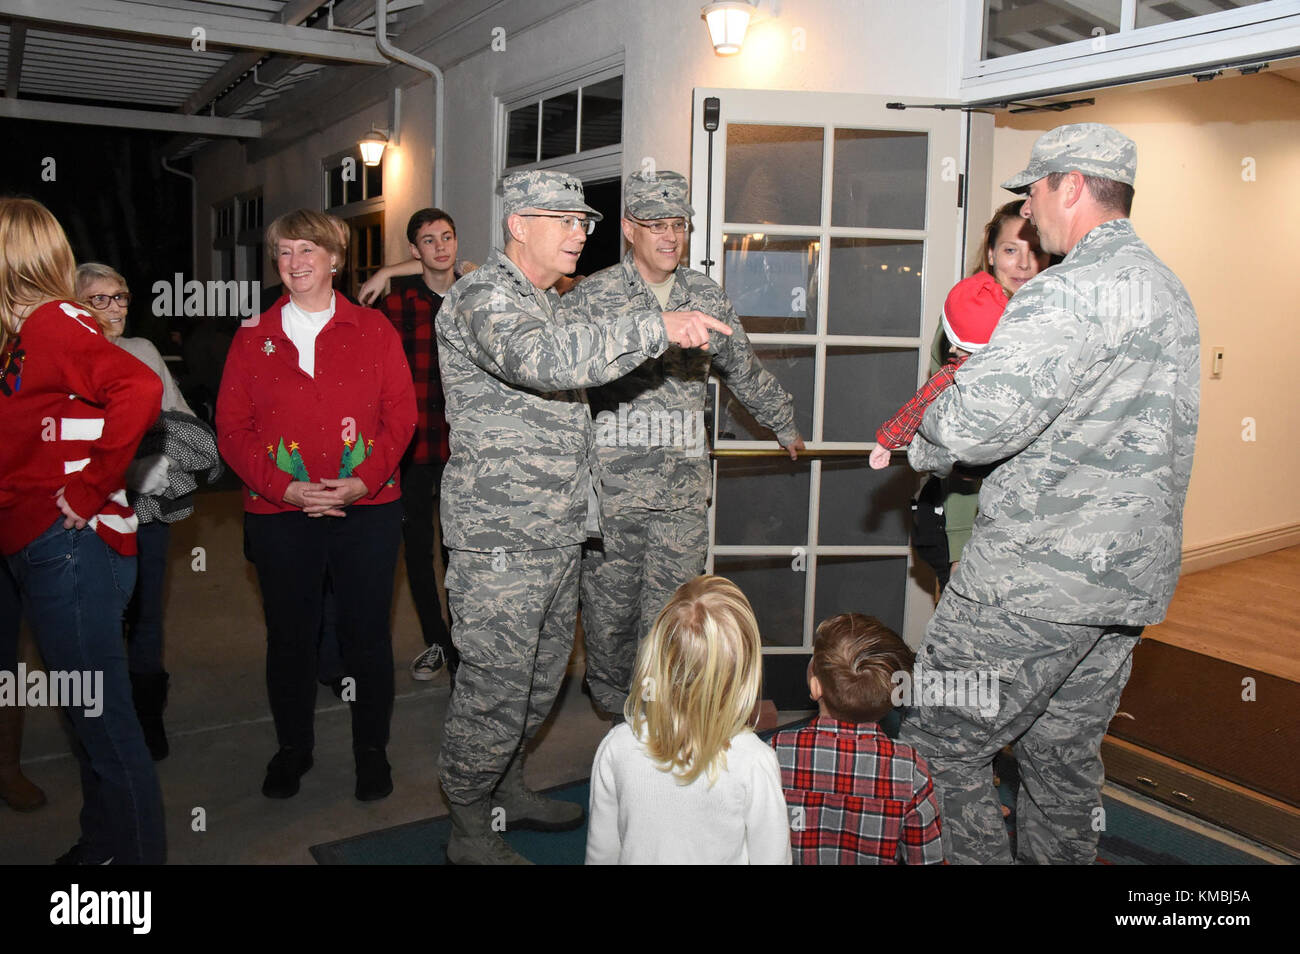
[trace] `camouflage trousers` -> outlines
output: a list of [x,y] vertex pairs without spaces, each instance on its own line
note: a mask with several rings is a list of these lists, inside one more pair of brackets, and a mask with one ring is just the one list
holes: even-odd
[[1013,743],[1021,778],[1016,817],[1017,863],[1093,864],[1104,819],[1099,798],[1104,776],[1099,746],[1131,672],[1132,651],[1140,640],[1141,627],[1072,625],[1034,619],[964,598],[950,587],[945,590],[918,652],[912,691],[925,691],[927,678],[948,673],[997,673],[996,703],[978,707],[959,694],[916,699],[902,724],[899,740],[913,745],[928,763],[940,805],[944,857],[950,863],[1012,863],[1009,842],[992,776],[991,761],[1002,747]]
[[664,511],[627,509],[602,517],[603,544],[584,549],[582,565],[582,617],[587,666],[587,680],[593,699],[605,712],[621,713],[627,696],[639,641],[645,637],[658,615],[680,585],[703,572],[707,557],[708,541],[707,511],[703,507]]
[[580,545],[540,550],[480,552],[452,549],[445,579],[453,621],[452,640],[460,654],[460,664],[444,727],[439,766],[441,784],[450,802],[468,805],[489,796],[522,746],[533,737],[552,709],[572,651],[577,620]]

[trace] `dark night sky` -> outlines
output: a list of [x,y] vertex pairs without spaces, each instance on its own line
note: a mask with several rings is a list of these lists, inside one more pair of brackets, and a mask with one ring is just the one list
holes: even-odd
[[[13,120],[0,122],[0,194],[28,196],[44,203],[64,226],[78,262],[100,261],[122,272],[134,296],[127,333],[149,337],[161,345],[166,337],[165,319],[154,318],[150,308],[152,283],[160,278],[170,281],[177,271],[192,279],[190,181],[161,169],[158,149],[173,136],[167,133]],[[46,156],[54,159],[54,181],[42,180]],[[190,172],[188,160],[171,165]]]

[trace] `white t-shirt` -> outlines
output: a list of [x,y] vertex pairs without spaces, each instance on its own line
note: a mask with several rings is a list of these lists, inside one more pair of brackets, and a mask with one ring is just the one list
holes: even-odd
[[318,334],[334,315],[335,309],[335,298],[332,292],[329,307],[321,312],[306,312],[289,299],[282,308],[282,327],[298,352],[300,368],[310,376],[314,376],[315,341]]
[[592,766],[586,864],[791,864],[790,832],[778,761],[774,750],[746,729],[732,738],[725,766],[710,789],[707,772],[683,786],[674,775],[659,768],[626,722],[611,730],[599,746]]

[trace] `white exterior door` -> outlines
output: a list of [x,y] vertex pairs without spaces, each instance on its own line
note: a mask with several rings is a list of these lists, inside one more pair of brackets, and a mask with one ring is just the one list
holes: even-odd
[[[753,603],[764,639],[766,696],[783,708],[806,702],[805,669],[817,621],[852,610],[876,616],[916,646],[933,608],[931,593],[914,574],[909,543],[910,499],[920,482],[900,453],[884,471],[870,470],[867,460],[877,427],[927,378],[930,347],[946,292],[960,275],[958,188],[962,153],[960,111],[887,110],[882,96],[698,88],[694,94],[692,165],[694,221],[690,263],[723,284],[763,363],[795,397],[797,423],[810,451],[793,463],[723,387],[714,413],[715,491],[711,517],[710,571],[735,580]],[[713,137],[711,210],[709,195],[709,137],[702,127],[704,100],[720,99],[720,125]]]

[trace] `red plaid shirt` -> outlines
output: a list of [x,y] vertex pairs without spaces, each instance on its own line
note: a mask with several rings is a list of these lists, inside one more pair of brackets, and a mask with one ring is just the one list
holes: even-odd
[[421,275],[394,279],[391,292],[384,300],[382,309],[400,335],[414,382],[418,415],[417,428],[404,463],[429,464],[437,460],[445,463],[450,456],[444,396],[441,383],[434,321],[443,299],[425,284]]
[[938,864],[943,862],[938,805],[925,761],[911,746],[893,741],[874,723],[846,723],[821,715],[806,726],[781,732],[772,738],[782,773],[782,784],[791,818],[793,859],[795,864]]
[[969,355],[964,355],[951,359],[917,391],[915,395],[892,417],[880,426],[875,438],[879,445],[891,450],[909,446],[917,431],[927,408],[941,392],[952,384],[957,370]]

